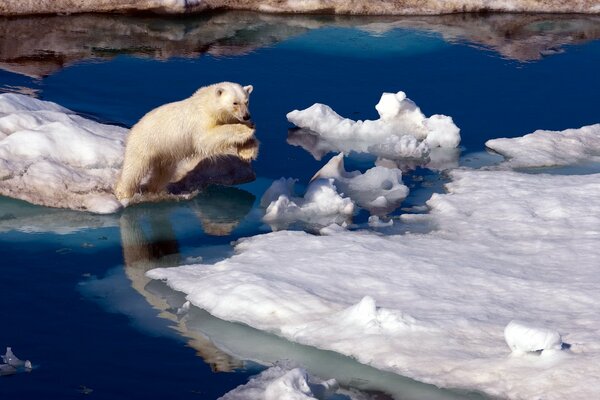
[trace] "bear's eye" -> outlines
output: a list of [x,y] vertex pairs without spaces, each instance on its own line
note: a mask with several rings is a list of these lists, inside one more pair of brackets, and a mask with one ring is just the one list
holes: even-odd
[[238,102],[234,102],[233,105],[236,106],[240,104]]

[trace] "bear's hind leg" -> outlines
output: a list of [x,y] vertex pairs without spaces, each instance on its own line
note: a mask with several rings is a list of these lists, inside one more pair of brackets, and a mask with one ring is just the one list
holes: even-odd
[[114,190],[115,196],[120,200],[131,199],[136,193],[140,192],[141,183],[148,172],[148,164],[140,160],[138,160],[132,164],[128,162],[128,158],[125,156],[124,164],[120,175]]
[[159,193],[163,191],[167,186],[171,180],[176,169],[176,165],[169,163],[160,163],[153,168],[151,175],[146,186],[147,192],[154,193]]

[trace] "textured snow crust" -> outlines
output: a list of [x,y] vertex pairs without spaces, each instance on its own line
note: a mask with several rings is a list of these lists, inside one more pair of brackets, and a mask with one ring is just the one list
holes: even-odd
[[0,94],[0,194],[41,205],[89,211],[97,213],[112,213],[122,207],[112,193],[112,186],[120,168],[127,129],[115,126],[101,124],[79,116],[57,104],[17,94]]
[[493,139],[486,142],[488,148],[504,156],[507,160],[503,165],[512,168],[547,167],[552,166],[563,166],[586,162],[600,162],[600,123],[575,129],[568,129],[561,131],[538,130],[522,137]]
[[[171,288],[184,292],[192,303],[225,320],[241,322],[297,342],[342,353],[370,365],[439,386],[478,389],[494,396],[513,398],[593,398],[600,390],[600,317],[596,311],[599,300],[597,267],[600,263],[600,175],[563,176],[526,174],[508,171],[453,170],[447,194],[436,194],[428,201],[429,215],[405,215],[401,221],[409,230],[412,224],[428,223],[434,229],[431,233],[384,236],[368,232],[351,232],[329,229],[324,237],[300,232],[282,231],[245,239],[237,244],[235,256],[212,265],[195,265],[149,271],[148,277],[165,280]],[[519,328],[505,338],[505,329],[515,319]],[[523,333],[522,327],[534,327],[530,333]]]

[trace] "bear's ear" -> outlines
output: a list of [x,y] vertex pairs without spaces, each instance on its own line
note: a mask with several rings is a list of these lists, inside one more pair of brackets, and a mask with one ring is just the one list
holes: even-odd
[[224,91],[224,89],[220,87],[217,87],[216,90],[216,94],[217,96],[221,96]]
[[244,86],[243,88],[247,95],[249,95],[253,90],[253,86],[251,85],[247,85],[249,86]]

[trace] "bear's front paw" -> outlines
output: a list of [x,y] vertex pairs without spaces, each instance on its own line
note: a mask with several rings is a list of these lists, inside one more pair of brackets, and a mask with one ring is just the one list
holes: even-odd
[[240,159],[244,161],[249,162],[256,159],[258,155],[258,149],[259,145],[257,140],[252,139],[245,143],[237,149],[237,153]]

